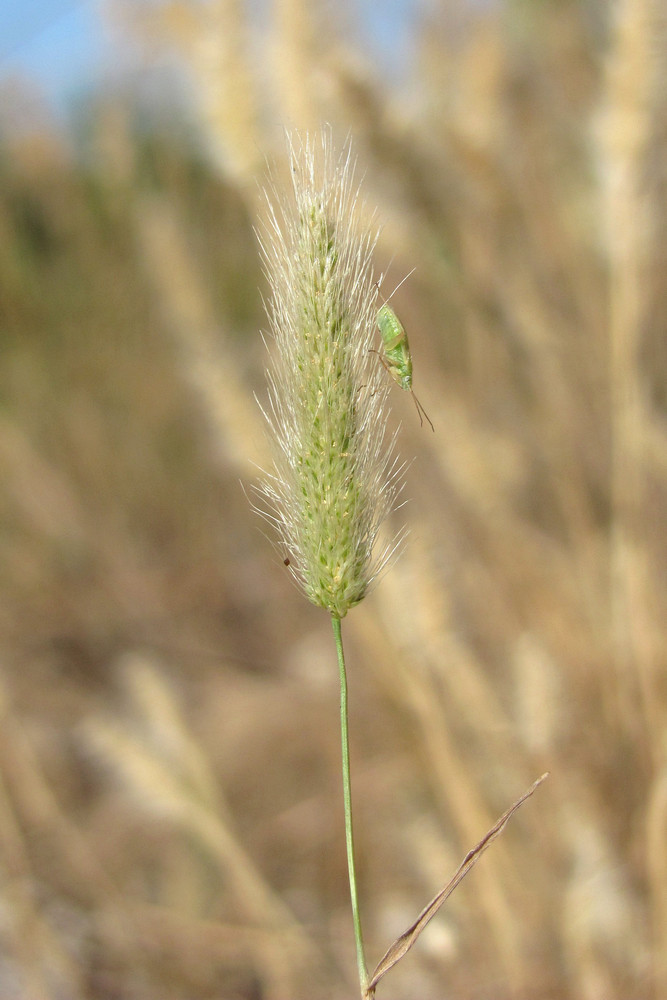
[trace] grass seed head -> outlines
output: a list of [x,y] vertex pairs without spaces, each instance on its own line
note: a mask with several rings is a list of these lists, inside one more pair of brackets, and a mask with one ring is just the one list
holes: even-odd
[[277,527],[282,548],[289,553],[290,568],[309,600],[341,618],[358,603],[396,550],[400,537],[377,545],[381,526],[396,501],[403,477],[394,455],[394,439],[386,436],[387,388],[377,379],[376,358],[371,352],[377,313],[377,292],[372,279],[372,254],[378,234],[365,226],[349,148],[337,159],[327,132],[320,138],[289,139],[292,195],[286,199],[270,192],[268,220],[260,235],[264,262],[272,293],[268,312],[273,342],[268,376],[269,404],[265,411],[274,442],[274,466],[257,489],[263,499],[259,511]]

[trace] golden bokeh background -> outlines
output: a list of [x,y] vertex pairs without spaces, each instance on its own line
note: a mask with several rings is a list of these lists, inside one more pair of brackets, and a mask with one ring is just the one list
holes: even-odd
[[254,232],[269,162],[278,184],[287,183],[284,129],[330,127],[337,144],[352,143],[366,201],[382,225],[376,267],[390,289],[415,267],[392,301],[411,338],[417,392],[436,428],[421,427],[407,393],[392,392],[410,503],[395,515],[411,526],[405,553],[344,624],[349,663],[355,820],[367,954],[373,963],[414,918],[499,815],[546,769],[550,775],[377,992],[381,1000],[659,1000],[667,994],[667,349],[666,218],[667,24],[658,4],[645,0],[432,4],[415,14],[400,69],[368,52],[354,4],[277,0],[260,8],[230,0],[149,4],[108,3],[104,16],[135,56],[123,85],[97,93],[77,110],[75,143],[16,82],[4,81],[0,166],[0,996],[12,1000],[342,1000],[358,993],[347,883],[340,781],[337,670],[328,615],[307,605],[265,537],[245,495],[266,459],[266,440],[254,394],[264,396],[264,284]]

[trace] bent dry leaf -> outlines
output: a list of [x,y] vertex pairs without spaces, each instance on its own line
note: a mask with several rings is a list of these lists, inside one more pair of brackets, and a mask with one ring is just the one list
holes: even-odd
[[375,969],[364,994],[368,1000],[374,996],[376,987],[385,974],[399,962],[410,949],[425,928],[454,890],[477,862],[484,852],[503,831],[509,820],[519,808],[536,790],[549,775],[547,771],[502,815],[475,847],[470,850],[452,878],[436,895],[422,911],[414,923],[392,944]]

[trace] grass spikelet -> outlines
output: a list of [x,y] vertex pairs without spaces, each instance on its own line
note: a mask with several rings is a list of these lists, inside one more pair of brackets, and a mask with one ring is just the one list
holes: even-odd
[[319,145],[310,139],[290,141],[293,199],[270,202],[268,220],[261,234],[263,257],[272,292],[269,316],[274,341],[269,379],[270,402],[266,415],[276,444],[274,469],[258,489],[265,502],[264,516],[276,526],[293,572],[309,600],[341,618],[360,601],[392,555],[400,538],[375,551],[380,527],[395,503],[402,476],[393,456],[393,439],[386,440],[386,389],[377,378],[377,363],[370,351],[375,326],[377,290],[373,287],[371,255],[378,235],[358,225],[359,192],[354,183],[354,169],[349,148],[337,160],[326,132]]

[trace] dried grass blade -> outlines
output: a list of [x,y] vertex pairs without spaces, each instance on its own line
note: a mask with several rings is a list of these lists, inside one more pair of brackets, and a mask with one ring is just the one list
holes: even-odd
[[365,992],[366,997],[371,998],[380,980],[410,949],[432,918],[490,845],[503,831],[510,818],[527,799],[532,796],[541,783],[545,780],[549,772],[546,772],[532,784],[530,788],[502,815],[476,846],[469,851],[454,875],[450,880],[425,907],[416,920],[390,947],[375,969]]

